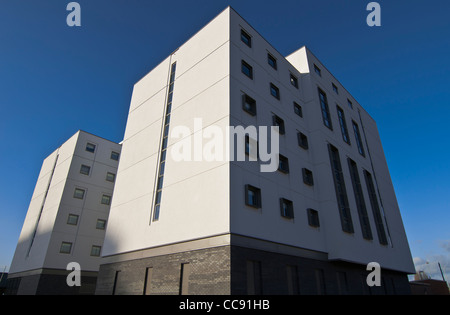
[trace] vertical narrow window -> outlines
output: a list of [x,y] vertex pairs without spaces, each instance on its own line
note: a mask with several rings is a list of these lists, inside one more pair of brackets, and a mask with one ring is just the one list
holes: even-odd
[[253,79],[253,70],[251,66],[246,62],[243,59],[241,62],[241,70],[243,74],[244,74],[251,79]]
[[321,76],[321,70],[315,63],[314,65],[314,70],[316,73],[317,74],[320,76]]
[[294,113],[300,117],[303,117],[302,107],[297,103],[295,102],[293,102],[294,109]]
[[338,89],[338,88],[333,82],[332,85],[333,91],[337,94],[339,94]]
[[312,186],[314,185],[313,174],[311,170],[304,168],[302,170],[303,182],[307,185]]
[[288,294],[291,295],[297,295],[300,293],[299,286],[298,271],[298,267],[293,265],[287,265],[286,268],[287,281],[288,289]]
[[241,29],[241,41],[247,45],[249,47],[253,46],[252,45],[251,36],[245,31]]
[[341,107],[337,106],[337,110],[339,122],[343,139],[347,144],[350,144],[350,140],[348,132],[347,126],[343,109]]
[[162,193],[164,174],[165,163],[167,150],[170,122],[170,118],[172,105],[174,86],[176,67],[176,62],[174,62],[171,67],[167,100],[162,138],[163,138],[162,142],[159,165],[157,184],[154,199],[153,217],[153,221],[158,221],[160,214],[160,209],[162,197]]
[[262,277],[261,262],[259,261],[247,260],[246,273],[247,279],[247,294],[250,295],[261,295],[263,292],[262,287]]
[[358,151],[362,156],[366,156],[365,155],[364,149],[361,136],[358,125],[357,126],[356,122],[352,121],[354,133],[358,149]]
[[151,293],[151,283],[153,271],[153,267],[150,267],[146,268],[146,269],[144,285],[144,295],[150,295]]
[[313,227],[320,227],[319,215],[317,210],[312,209],[308,208],[307,210],[308,224]]
[[350,233],[354,233],[353,225],[349,206],[345,183],[342,170],[338,149],[330,144],[328,146],[331,166],[333,178],[334,182],[337,201],[341,221],[342,231]]
[[306,150],[308,149],[308,139],[306,135],[300,132],[297,133],[298,141],[299,146]]
[[279,155],[279,165],[278,170],[286,174],[290,173],[289,172],[289,162],[288,158],[280,154]]
[[270,92],[272,96],[279,100],[280,100],[280,92],[279,88],[272,83],[270,83]]
[[261,208],[261,191],[259,188],[249,185],[245,185],[245,193],[246,193],[245,197],[245,201],[246,205],[255,208]]
[[182,295],[188,295],[189,293],[189,279],[191,271],[191,265],[188,263],[182,263],[181,266],[180,279],[180,283],[179,294]]
[[255,116],[257,112],[256,107],[256,101],[248,95],[244,94],[243,96],[242,103],[243,110],[250,114],[250,115]]
[[325,279],[324,275],[324,271],[321,269],[315,269],[316,291],[317,290],[317,295],[325,295],[326,293]]
[[348,158],[348,164],[354,192],[356,204],[358,212],[363,238],[369,240],[373,239],[369,220],[361,184],[357,165],[352,159]]
[[119,276],[121,272],[120,270],[118,271],[116,271],[115,274],[113,286],[112,291],[112,295],[116,295],[117,291],[117,287],[119,280]]
[[347,277],[345,272],[338,271],[336,275],[337,277],[338,291],[340,295],[347,295],[349,292],[348,288],[348,284]]
[[275,126],[279,127],[279,133],[281,134],[285,134],[285,127],[284,120],[278,116],[277,115],[273,115],[272,119],[273,121],[273,126]]
[[388,242],[383,222],[383,220],[376,193],[375,188],[373,181],[372,176],[369,172],[365,170],[364,175],[366,183],[373,214],[375,222],[376,229],[380,244],[384,245],[388,245]]
[[328,104],[327,97],[324,91],[319,88],[318,87],[319,99],[322,113],[323,121],[324,125],[330,129],[332,130],[332,124],[331,117]]
[[347,100],[348,105],[352,110],[353,108],[353,104],[348,98]]
[[298,89],[299,87],[298,82],[298,78],[291,73],[290,76],[290,81],[291,85],[292,85],[296,88]]
[[284,198],[280,198],[280,208],[281,216],[288,219],[294,219],[294,213],[293,202]]
[[276,70],[277,68],[277,61],[275,57],[273,57],[269,52],[268,55],[268,63],[272,68]]

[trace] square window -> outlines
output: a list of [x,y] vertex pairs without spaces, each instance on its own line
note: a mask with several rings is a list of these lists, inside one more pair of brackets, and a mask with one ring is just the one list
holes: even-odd
[[111,196],[107,195],[103,195],[101,200],[101,204],[108,205],[110,205],[111,201]]
[[248,95],[244,94],[243,97],[243,102],[242,107],[243,105],[243,110],[250,114],[250,115],[255,116],[256,114],[256,101]]
[[251,79],[253,79],[253,70],[251,66],[243,60],[242,59],[241,66],[241,70],[243,74],[244,74]]
[[84,175],[89,175],[90,173],[90,171],[91,167],[86,165],[81,165],[80,173]]
[[275,98],[279,100],[280,98],[280,93],[279,88],[272,83],[270,83],[270,91],[271,95],[275,97]]
[[60,248],[60,253],[66,254],[70,254],[71,253],[72,243],[68,242],[62,242]]
[[303,117],[302,108],[298,103],[294,102],[293,103],[294,109],[294,113],[301,117]]
[[293,202],[284,198],[280,198],[280,208],[281,216],[289,219],[293,219],[294,218],[293,203]]
[[290,83],[295,87],[298,89],[299,87],[298,82],[298,78],[292,74],[290,74]]
[[97,219],[96,225],[96,229],[103,230],[105,230],[106,226],[106,220],[101,219]]
[[307,148],[308,150],[308,139],[306,135],[300,132],[299,131],[297,135],[298,137],[298,142],[299,146],[306,150]]
[[96,145],[91,143],[87,143],[86,148],[85,150],[89,152],[94,153],[96,148]]
[[289,163],[288,158],[280,154],[279,157],[279,165],[278,170],[284,173],[289,173]]
[[78,223],[79,216],[74,214],[69,214],[68,217],[67,224],[72,225],[77,225]]
[[252,207],[257,208],[261,208],[261,191],[259,188],[249,185],[245,185],[245,189],[246,193],[245,200],[246,205]]
[[302,169],[303,177],[303,182],[307,185],[312,186],[314,185],[313,176],[313,172],[305,168]]
[[339,94],[338,89],[338,88],[333,82],[332,85],[333,91],[337,94]]
[[106,181],[113,182],[115,181],[115,176],[117,176],[113,173],[107,172],[106,179]]
[[74,192],[74,196],[73,197],[77,199],[84,199],[85,191],[84,189],[76,188]]
[[252,43],[251,42],[251,37],[248,33],[241,29],[241,41],[245,43],[248,47],[251,47]]
[[277,61],[275,57],[273,57],[269,52],[268,55],[268,63],[270,66],[276,70],[277,68]]
[[121,155],[117,152],[113,151],[112,150],[110,158],[113,160],[118,161],[120,156]]
[[91,251],[90,255],[95,257],[99,257],[101,252],[101,246],[99,246],[93,245],[91,249]]
[[277,115],[273,115],[273,126],[278,126],[279,128],[279,133],[281,134],[285,134],[285,127],[284,120],[278,116]]
[[316,73],[317,74],[320,76],[321,76],[321,70],[315,63],[314,65],[314,70]]
[[311,208],[307,209],[308,223],[310,226],[315,227],[320,227],[319,216],[318,211],[313,209],[309,209]]

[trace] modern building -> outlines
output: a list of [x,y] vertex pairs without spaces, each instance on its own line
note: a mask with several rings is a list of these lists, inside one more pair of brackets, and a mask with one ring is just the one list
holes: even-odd
[[[367,294],[376,293],[399,294],[411,293],[407,275],[415,271],[394,190],[375,121],[314,55],[305,46],[285,58],[237,13],[228,7],[139,81],[134,86],[102,254],[96,290],[96,294]],[[279,140],[275,171],[262,171],[270,163],[263,154],[266,138],[259,127],[277,126],[279,131],[270,133],[270,144]],[[381,287],[368,287],[366,265],[376,261],[381,267]],[[257,127],[259,134],[248,132],[247,136],[235,137],[229,127]],[[244,147],[245,162],[227,152]],[[53,241],[53,252],[57,252],[65,237]],[[29,246],[29,241],[21,252],[23,257]],[[89,248],[88,244],[73,249]]]
[[[121,149],[121,145],[82,131],[79,131],[44,160],[28,210],[9,272],[7,294],[29,295],[50,294],[94,294],[100,258],[109,212]],[[66,280],[72,269],[67,270],[67,265],[72,262],[78,263],[81,269],[81,286],[68,286]]]

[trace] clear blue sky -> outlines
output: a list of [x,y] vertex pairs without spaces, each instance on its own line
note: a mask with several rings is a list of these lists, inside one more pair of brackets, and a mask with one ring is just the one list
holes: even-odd
[[236,1],[214,0],[151,1],[137,0],[80,0],[82,27],[72,29],[66,25],[66,5],[71,1],[53,0],[1,0],[0,5],[0,136],[1,143],[0,166],[0,267],[10,264],[43,159],[79,129],[119,142],[123,136],[133,84],[148,72],[225,8],[230,5],[266,38],[282,54],[287,55],[306,44],[377,122],[412,252],[418,265],[429,261],[424,270],[434,274],[438,260],[447,272],[447,281],[450,276],[450,168],[449,164],[450,114],[450,2],[443,0],[410,0],[380,1],[382,27],[370,28],[366,23],[368,0],[296,0],[288,1],[244,0]]

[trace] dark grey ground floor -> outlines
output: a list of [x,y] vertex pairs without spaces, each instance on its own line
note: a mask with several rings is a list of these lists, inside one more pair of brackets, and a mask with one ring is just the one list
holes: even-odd
[[407,275],[403,273],[381,269],[381,287],[369,287],[365,281],[370,272],[366,270],[366,266],[344,262],[335,262],[322,259],[323,255],[309,255],[314,258],[283,254],[257,249],[231,245],[191,251],[105,264],[100,267],[96,290],[96,294],[109,295],[144,295],[176,295],[180,294],[201,295],[245,295],[249,294],[278,295],[300,294],[309,295],[327,294],[332,295],[348,294],[355,295],[385,294],[392,295],[398,294],[405,295],[411,293]]

